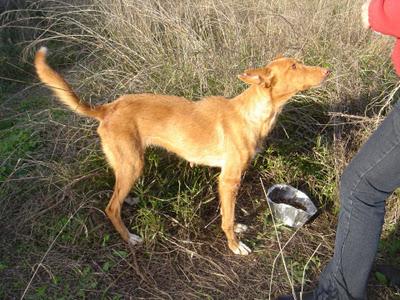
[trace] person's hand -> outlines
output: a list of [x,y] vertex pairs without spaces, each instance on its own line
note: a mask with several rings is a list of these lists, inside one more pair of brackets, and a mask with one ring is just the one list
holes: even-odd
[[362,5],[361,12],[361,17],[363,26],[365,29],[369,29],[370,28],[369,19],[368,11],[369,5],[371,1],[372,0],[366,0],[366,2]]

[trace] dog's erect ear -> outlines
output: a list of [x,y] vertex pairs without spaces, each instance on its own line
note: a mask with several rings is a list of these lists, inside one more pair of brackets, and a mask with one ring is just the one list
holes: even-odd
[[248,84],[260,84],[262,83],[262,79],[261,79],[260,75],[256,74],[254,74],[250,69],[242,74],[238,75],[238,78],[244,82]]
[[271,87],[274,83],[274,77],[270,68],[266,67],[262,75],[263,83],[264,87],[267,88]]
[[273,77],[269,68],[259,68],[261,69],[256,69],[246,70],[243,74],[239,75],[238,76],[239,79],[248,84],[254,85],[253,84],[259,85],[263,87],[268,88],[271,86]]

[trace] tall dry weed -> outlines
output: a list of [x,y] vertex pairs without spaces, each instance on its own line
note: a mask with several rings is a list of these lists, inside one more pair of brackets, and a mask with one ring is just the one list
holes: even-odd
[[344,98],[358,98],[366,87],[377,88],[387,80],[389,40],[374,36],[361,28],[359,13],[360,1],[276,1],[251,0],[246,2],[235,0],[172,1],[160,0],[146,1],[142,0],[130,1],[99,0],[95,1],[35,1],[26,12],[31,17],[32,12],[40,12],[35,16],[37,34],[29,49],[33,51],[40,44],[50,44],[52,48],[65,58],[74,49],[75,53],[73,57],[82,87],[90,87],[90,91],[98,95],[114,96],[121,93],[151,91],[177,94],[197,98],[210,94],[223,94],[231,96],[238,92],[238,82],[234,76],[248,67],[265,64],[277,54],[283,53],[306,61],[331,67],[335,74],[329,90],[329,96],[319,101],[341,102]]

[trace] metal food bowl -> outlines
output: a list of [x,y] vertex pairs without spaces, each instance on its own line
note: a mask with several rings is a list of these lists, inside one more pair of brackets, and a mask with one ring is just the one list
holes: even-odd
[[267,200],[269,203],[273,214],[276,219],[288,226],[298,228],[304,225],[317,211],[317,209],[313,203],[307,195],[299,190],[289,185],[283,184],[277,184],[270,188],[267,193]]

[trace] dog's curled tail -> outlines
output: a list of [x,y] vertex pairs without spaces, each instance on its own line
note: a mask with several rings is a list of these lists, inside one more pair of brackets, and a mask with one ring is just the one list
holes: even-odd
[[103,106],[91,107],[84,103],[82,103],[69,85],[60,75],[47,64],[46,60],[47,48],[42,46],[36,53],[34,63],[37,73],[41,81],[51,89],[62,102],[68,106],[74,111],[82,115],[102,120],[105,112]]

